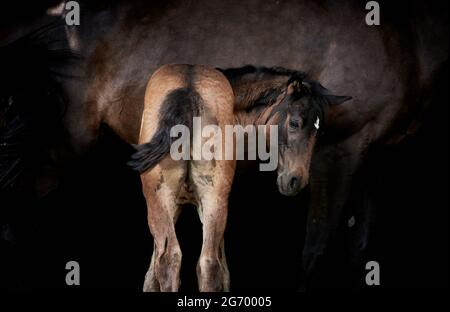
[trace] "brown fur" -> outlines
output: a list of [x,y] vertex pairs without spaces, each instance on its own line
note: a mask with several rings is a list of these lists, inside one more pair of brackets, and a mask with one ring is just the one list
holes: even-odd
[[[173,161],[169,155],[152,169],[141,174],[142,185],[148,208],[148,223],[154,239],[154,251],[149,269],[145,278],[144,291],[177,291],[180,284],[179,278],[182,254],[175,232],[175,225],[182,204],[191,203],[196,205],[203,227],[203,245],[197,268],[198,281],[200,291],[229,291],[229,277],[224,248],[224,232],[227,218],[228,198],[234,174],[235,161],[218,160],[212,161],[198,160],[200,161]],[[202,99],[201,115],[203,124],[216,124],[224,130],[224,125],[233,123],[233,94],[230,84],[220,72],[203,66],[194,66],[190,84]],[[158,124],[158,113],[166,95],[175,89],[188,87],[185,71],[187,65],[165,65],[155,72],[147,86],[139,142],[143,144],[150,141]]]

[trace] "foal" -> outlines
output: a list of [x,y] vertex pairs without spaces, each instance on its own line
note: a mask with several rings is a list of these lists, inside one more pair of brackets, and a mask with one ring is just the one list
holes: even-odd
[[240,68],[222,70],[223,76],[219,71],[201,66],[177,65],[165,65],[151,77],[147,87],[139,144],[130,164],[141,173],[144,194],[147,201],[149,226],[155,240],[154,252],[144,285],[145,291],[176,291],[179,286],[179,277],[181,262],[181,252],[175,233],[175,224],[181,204],[188,203],[196,204],[203,226],[203,244],[197,270],[200,291],[229,291],[229,274],[226,262],[223,238],[227,214],[227,203],[235,168],[235,160],[173,160],[169,154],[171,148],[170,129],[176,125],[184,125],[191,129],[193,117],[200,116],[205,124],[215,124],[224,132],[224,125],[258,125],[262,126],[277,125],[279,130],[278,145],[278,177],[277,182],[280,192],[286,195],[295,195],[308,183],[310,162],[314,146],[324,122],[324,118],[329,107],[347,101],[351,97],[331,95],[325,88],[302,72],[284,69],[247,66]]
[[233,124],[233,92],[227,79],[219,71],[202,66],[180,65],[165,65],[155,72],[148,83],[145,96],[145,103],[142,119],[138,150],[133,156],[131,165],[141,173],[142,186],[148,209],[148,223],[154,239],[154,251],[144,284],[144,291],[177,291],[180,284],[179,278],[182,255],[175,231],[175,225],[182,204],[191,203],[196,204],[203,227],[203,244],[197,267],[198,282],[200,291],[229,291],[229,274],[226,262],[223,237],[227,218],[227,205],[235,168],[235,160],[173,160],[169,154],[171,144],[170,129],[176,125],[185,125],[192,131],[193,117],[201,117],[204,124],[215,124],[224,130],[224,126]]

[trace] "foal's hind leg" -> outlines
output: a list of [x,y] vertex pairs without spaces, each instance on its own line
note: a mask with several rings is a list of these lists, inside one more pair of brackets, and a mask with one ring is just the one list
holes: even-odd
[[146,291],[177,291],[181,282],[179,278],[180,273],[182,253],[175,232],[175,223],[179,213],[179,205],[176,204],[176,198],[181,182],[184,178],[185,172],[184,168],[174,166],[163,172],[158,165],[156,168],[149,172],[142,175],[142,180],[143,188],[147,203],[148,211],[148,223],[152,234],[154,238],[154,248],[152,258],[149,269],[146,275],[143,290]]
[[192,177],[196,186],[199,205],[199,212],[203,227],[203,242],[201,254],[197,266],[197,274],[200,291],[229,291],[229,287],[230,281],[228,267],[226,261],[224,245],[224,233],[226,225],[228,210],[228,198],[234,174],[235,161],[218,161],[214,162],[208,162],[198,166],[193,172]]

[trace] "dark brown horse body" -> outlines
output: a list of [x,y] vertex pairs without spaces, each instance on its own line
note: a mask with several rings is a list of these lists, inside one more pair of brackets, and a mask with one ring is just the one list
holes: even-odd
[[[202,2],[172,1],[162,5],[137,1],[88,11],[82,25],[70,36],[77,36],[80,46],[73,47],[85,57],[85,62],[73,71],[82,78],[63,81],[70,100],[65,122],[75,148],[81,151],[96,141],[100,124],[106,124],[128,143],[137,143],[145,84],[150,73],[165,63],[200,63],[224,68],[249,64],[260,64],[304,70],[336,93],[353,95],[353,100],[330,110],[327,118],[327,135],[317,147],[312,160],[310,176],[311,196],[304,253],[306,264],[311,269],[319,255],[324,253],[330,237],[337,228],[343,207],[347,204],[355,175],[372,145],[397,142],[415,131],[420,123],[420,116],[426,109],[432,94],[434,84],[442,73],[448,57],[448,31],[446,10],[439,7],[426,7],[416,2],[408,2],[396,8],[388,2],[381,2],[381,26],[369,26],[365,24],[365,3],[348,1],[327,2],[293,1],[214,1]],[[362,249],[367,243],[367,235],[360,237]],[[436,19],[428,17],[431,11]]]

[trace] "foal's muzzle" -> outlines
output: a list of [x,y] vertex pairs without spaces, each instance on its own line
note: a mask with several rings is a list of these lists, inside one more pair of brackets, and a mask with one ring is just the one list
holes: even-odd
[[298,194],[303,188],[307,183],[303,178],[304,177],[294,174],[283,173],[278,176],[277,180],[278,188],[281,194],[288,196],[294,196]]

